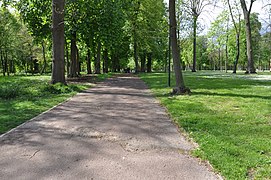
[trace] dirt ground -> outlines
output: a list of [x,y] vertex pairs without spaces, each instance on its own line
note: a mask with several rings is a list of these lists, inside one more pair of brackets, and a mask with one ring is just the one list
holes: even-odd
[[144,82],[132,75],[126,75],[108,79],[92,88],[75,96],[68,101],[44,113],[6,134],[0,136],[0,179],[25,179],[29,180],[34,179],[122,179],[140,180],[145,179],[151,180],[168,179],[185,179],[189,180],[222,179],[198,160],[189,156],[189,151],[194,148],[193,144],[187,141],[178,131],[176,127],[171,121],[165,110],[151,94]]

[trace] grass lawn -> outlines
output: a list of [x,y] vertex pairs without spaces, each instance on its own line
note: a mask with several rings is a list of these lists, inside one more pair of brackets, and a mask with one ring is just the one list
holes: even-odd
[[[54,85],[49,84],[50,80],[50,76],[16,76],[6,77],[0,76],[0,135],[15,127],[32,118],[56,105],[64,101],[77,93],[90,87],[90,83],[83,83],[87,80],[83,78],[83,82],[80,81],[75,83],[75,82],[66,86],[58,84]],[[105,79],[109,75],[101,75],[94,77],[95,81]]]
[[218,172],[227,179],[271,179],[271,73],[266,73],[262,75],[245,75],[241,74],[237,75],[215,72],[204,72],[192,73],[184,72],[186,85],[192,89],[192,96],[168,96],[172,89],[167,87],[167,75],[163,73],[141,74],[141,78],[145,81],[167,109],[172,117],[180,126],[185,132],[199,144],[199,148],[193,151],[193,155],[209,161]]

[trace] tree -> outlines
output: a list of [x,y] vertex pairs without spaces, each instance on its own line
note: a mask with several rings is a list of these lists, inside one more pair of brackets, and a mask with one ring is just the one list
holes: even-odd
[[197,37],[197,22],[199,17],[203,11],[205,7],[212,4],[212,1],[210,0],[184,0],[184,5],[187,9],[188,13],[192,16],[193,20],[193,63],[192,72],[196,72],[196,67],[197,55],[196,57],[197,52],[196,47],[197,49],[197,41],[196,43]]
[[[234,9],[232,6],[230,0],[227,0],[227,2],[229,9],[233,25],[234,25],[234,29],[236,34],[236,55],[234,64],[233,73],[236,73],[237,69],[238,62],[240,57],[240,41],[241,25],[241,14],[237,4],[236,0],[234,0]],[[236,13],[237,19],[236,21],[235,15]]]
[[256,73],[256,71],[254,65],[254,59],[253,54],[252,41],[251,26],[250,17],[253,4],[256,0],[250,0],[250,3],[248,8],[247,4],[245,0],[240,0],[241,6],[243,10],[244,17],[246,28],[246,32],[247,50],[247,61],[248,59],[247,69],[246,73],[250,74],[252,73]]
[[35,38],[35,42],[41,44],[42,48],[43,58],[43,62],[44,64],[42,69],[41,72],[42,73],[46,71],[47,64],[46,55],[46,50],[45,43],[46,45],[46,40],[48,40],[50,35],[51,17],[50,1],[47,0],[45,1],[21,0],[20,1],[16,1],[15,5],[21,16],[21,17],[26,24],[31,35]]
[[65,78],[64,53],[65,46],[64,27],[64,9],[65,1],[63,0],[52,0],[52,33],[53,47],[52,72],[52,76],[51,83],[53,84],[57,83],[61,83],[65,84]]
[[225,70],[227,70],[227,66],[228,42],[228,36],[229,26],[228,28],[229,15],[227,11],[225,10],[221,12],[214,22],[212,22],[211,27],[208,32],[209,38],[212,40],[208,42],[211,43],[212,43],[213,51],[217,51],[218,53],[218,61],[219,67],[222,72],[223,68],[223,54],[226,54],[225,66]]
[[181,67],[180,58],[180,52],[177,41],[177,37],[176,30],[177,32],[176,26],[177,28],[176,17],[176,13],[175,0],[169,0],[169,9],[170,27],[170,31],[171,45],[172,49],[173,61],[175,76],[176,86],[173,90],[173,94],[179,94],[190,93],[190,89],[186,87],[184,81]]

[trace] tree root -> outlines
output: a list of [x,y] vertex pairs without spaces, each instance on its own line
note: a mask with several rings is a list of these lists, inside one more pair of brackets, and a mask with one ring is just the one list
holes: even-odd
[[190,95],[192,93],[190,89],[191,88],[186,87],[182,88],[184,87],[177,87],[173,88],[173,90],[171,94],[172,95]]

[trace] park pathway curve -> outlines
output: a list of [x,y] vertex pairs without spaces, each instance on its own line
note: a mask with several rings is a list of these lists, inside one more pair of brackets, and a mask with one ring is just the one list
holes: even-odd
[[171,121],[164,108],[159,105],[142,80],[132,75],[124,75],[116,77],[110,78],[90,89],[78,94],[66,102],[42,114],[37,117],[0,137],[0,180],[14,179],[23,180],[67,179],[76,180],[87,179],[134,180],[185,179],[190,180],[221,179],[196,159],[189,156],[188,153],[194,146],[182,137],[176,127]]

